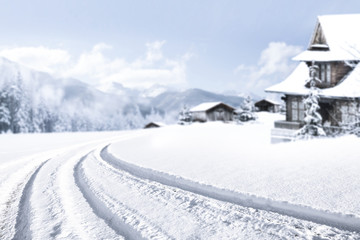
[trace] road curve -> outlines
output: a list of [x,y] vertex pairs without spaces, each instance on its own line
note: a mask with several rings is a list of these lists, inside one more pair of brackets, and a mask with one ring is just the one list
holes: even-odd
[[344,230],[272,212],[223,201],[188,190],[168,185],[122,168],[110,161],[104,150],[107,145],[115,141],[125,141],[129,138],[139,136],[130,134],[122,136],[89,142],[50,152],[37,157],[22,161],[15,170],[0,182],[0,239],[190,239],[317,239],[360,239],[359,233]]

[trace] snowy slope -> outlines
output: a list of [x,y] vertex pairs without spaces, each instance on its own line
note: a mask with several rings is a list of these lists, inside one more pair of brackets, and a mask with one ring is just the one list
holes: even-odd
[[[310,213],[301,217],[322,222],[328,222],[335,218],[333,225],[346,225],[350,228],[360,229],[360,206],[358,202],[360,195],[359,187],[360,155],[355,148],[360,143],[360,139],[350,136],[337,139],[330,139],[316,140],[309,142],[297,142],[275,145],[270,144],[270,126],[265,123],[246,125],[238,125],[218,123],[210,123],[187,126],[176,126],[154,130],[145,137],[131,140],[110,146],[108,151],[116,158],[140,166],[143,172],[152,169],[159,174],[164,173],[165,183],[172,185],[193,185],[192,190],[208,185],[216,187],[200,193],[207,195],[230,194],[229,198],[223,199],[232,202],[231,198],[243,198],[242,204],[265,209],[271,209],[278,212],[287,212],[292,216],[300,216],[305,209]],[[260,119],[271,117],[261,114]]]
[[[354,219],[358,216],[346,216],[343,210],[330,222],[322,221],[332,212],[326,213],[313,221],[307,221],[305,217],[274,210],[270,207],[289,206],[289,210],[308,196],[312,202],[305,208],[308,215],[319,208],[319,192],[326,194],[330,187],[336,188],[329,193],[327,201],[332,203],[340,209],[335,191],[346,194],[348,199],[346,210],[355,212],[357,188],[352,189],[358,182],[348,182],[347,177],[352,177],[346,164],[356,157],[356,151],[347,149],[349,160],[342,158],[345,163],[331,161],[323,171],[319,166],[323,166],[321,159],[312,159],[312,165],[307,158],[301,161],[298,155],[291,164],[285,162],[286,151],[277,158],[270,154],[303,146],[309,147],[309,143],[270,145],[268,136],[272,120],[283,116],[259,114],[259,123],[240,125],[217,123],[186,126],[169,126],[158,129],[112,132],[0,135],[0,233],[0,239],[229,239],[360,239],[359,226]],[[317,190],[315,185],[325,185],[312,173],[316,170],[318,175],[327,177],[330,186],[326,189]],[[279,201],[280,197],[294,196],[297,192],[296,200],[286,203]],[[270,198],[260,198],[268,193],[265,187],[278,193]],[[294,181],[298,171],[310,179]],[[300,187],[285,195],[285,189],[295,184]],[[332,176],[334,168],[342,165],[342,172]],[[336,225],[341,219],[351,219],[348,224]],[[346,138],[334,142],[351,140],[353,145],[358,139]],[[306,192],[303,184],[316,191]],[[353,161],[354,175],[358,164]],[[331,140],[323,140],[319,143],[328,144]],[[259,146],[268,151],[259,153]],[[348,185],[339,187],[335,183]],[[248,195],[248,201],[241,200]],[[258,155],[264,157],[257,160]]]

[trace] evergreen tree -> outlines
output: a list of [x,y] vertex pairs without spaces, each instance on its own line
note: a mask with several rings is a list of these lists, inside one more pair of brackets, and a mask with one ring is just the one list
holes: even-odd
[[9,110],[6,105],[4,101],[2,101],[1,95],[0,97],[0,133],[5,132],[7,132],[10,127],[10,114]]
[[241,107],[241,109],[236,112],[237,116],[237,119],[242,122],[248,122],[246,121],[256,120],[257,117],[256,116],[254,112],[255,106],[254,108],[254,104],[250,96],[249,96],[245,98]]
[[20,92],[17,86],[15,85],[8,85],[10,86],[5,86],[3,94],[4,98],[4,102],[7,107],[9,115],[9,130],[14,133],[17,133],[17,127],[16,123],[17,117],[17,112],[19,111],[20,105],[20,100],[19,98]]
[[[8,123],[8,128],[11,132],[16,133],[25,132],[29,132],[30,127],[29,120],[29,101],[25,91],[24,92],[22,78],[20,73],[18,73],[16,82],[6,84],[3,88],[1,95],[1,99],[2,113],[8,115],[6,122]],[[5,124],[2,125],[5,126]]]
[[185,105],[184,105],[183,109],[180,111],[178,119],[178,123],[181,125],[189,124],[192,120],[191,115],[189,108]]
[[321,82],[321,80],[316,77],[317,66],[313,65],[309,67],[309,72],[310,78],[306,80],[306,84],[309,84],[310,86],[309,94],[305,100],[304,98],[305,112],[305,119],[304,117],[305,124],[296,134],[298,139],[308,139],[313,137],[322,136],[326,135],[322,127],[322,118],[318,111],[320,107],[318,103],[319,99],[319,91],[316,86],[316,82]]

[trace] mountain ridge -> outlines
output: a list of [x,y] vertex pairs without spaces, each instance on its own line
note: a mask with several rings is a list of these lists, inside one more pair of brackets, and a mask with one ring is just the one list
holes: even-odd
[[[236,108],[243,103],[243,98],[238,96],[230,96],[206,91],[198,88],[182,91],[170,90],[163,86],[158,85],[148,89],[135,89],[127,88],[118,83],[113,83],[109,86],[108,91],[101,90],[80,80],[72,78],[56,78],[48,73],[36,71],[4,58],[0,58],[0,132],[41,132],[66,131],[113,130],[139,128],[144,126],[146,122],[155,120],[170,123],[176,123],[178,114],[184,106],[191,107],[206,102],[221,101]],[[14,109],[13,102],[17,104]]]

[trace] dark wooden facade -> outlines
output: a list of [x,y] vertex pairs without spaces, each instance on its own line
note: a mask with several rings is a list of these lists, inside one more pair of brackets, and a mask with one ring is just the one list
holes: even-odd
[[[317,83],[316,87],[317,87],[321,89],[333,87],[339,84],[340,81],[344,79],[349,72],[351,72],[352,68],[343,61],[334,61],[330,62],[314,62],[314,64],[318,66],[319,68],[318,72],[317,77],[323,81],[321,83]],[[329,70],[329,76],[330,78],[328,82],[327,78],[327,72],[325,72],[322,77],[321,75],[322,75],[321,69],[324,68],[328,68]],[[313,62],[306,62],[307,65],[310,66],[313,64]]]
[[[360,111],[360,99],[350,99],[342,98],[344,99],[336,98],[323,98],[325,97],[319,99],[319,105],[320,107],[319,112],[322,117],[322,124],[325,126],[340,126],[355,121],[356,113]],[[286,103],[286,121],[291,122],[299,122],[298,126],[300,127],[303,125],[305,114],[305,108],[303,102],[305,96],[287,95],[284,99]],[[290,126],[293,128],[293,125]]]
[[254,104],[258,111],[262,111],[273,112],[273,113],[281,111],[280,110],[280,104],[276,103],[275,102],[264,99],[259,101]]
[[163,126],[165,124],[153,122],[149,122],[151,123],[146,124],[144,128],[145,129],[154,128],[158,128]]
[[190,110],[192,117],[192,121],[202,122],[213,121],[232,121],[235,108],[232,107],[223,103],[219,103],[207,109],[206,108],[197,110],[194,111]]

